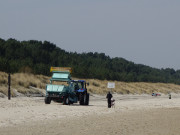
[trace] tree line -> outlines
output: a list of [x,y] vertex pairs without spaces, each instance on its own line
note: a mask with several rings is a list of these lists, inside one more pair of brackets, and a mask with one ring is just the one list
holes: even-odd
[[99,53],[95,52],[84,53],[68,52],[58,47],[54,44],[47,41],[42,42],[42,41],[33,40],[25,41],[18,41],[14,39],[10,39],[6,40],[0,38],[0,70],[8,73],[25,72],[31,73],[35,74],[50,75],[50,66],[61,67],[72,67],[73,69],[72,76],[80,78],[93,78],[103,80],[113,80],[129,82],[156,82],[171,83],[180,84],[180,70],[175,70],[171,68],[161,69],[154,68],[141,64],[136,64],[123,58],[115,57],[117,58],[111,58],[103,53]]

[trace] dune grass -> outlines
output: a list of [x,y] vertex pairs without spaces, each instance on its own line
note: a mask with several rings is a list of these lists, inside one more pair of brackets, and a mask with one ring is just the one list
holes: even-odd
[[[150,94],[153,92],[158,92],[162,93],[167,94],[170,92],[176,93],[180,93],[180,85],[170,84],[160,83],[156,83],[136,82],[129,82],[131,83],[115,81],[115,89],[111,89],[113,93],[124,94]],[[14,90],[18,92],[23,94],[32,93],[38,93],[38,91],[36,90],[30,89],[29,86],[32,86],[41,89],[45,89],[46,84],[50,82],[49,81],[50,77],[45,76],[41,75],[35,75],[27,73],[16,73],[11,75],[11,83],[12,95],[14,94]],[[106,93],[111,90],[107,88],[107,85],[108,81],[106,80],[88,79],[83,79],[86,80],[88,83],[89,81],[89,86],[87,86],[88,90],[90,93],[99,94],[106,94]],[[0,72],[0,93],[7,95],[8,91],[8,74],[3,72]],[[76,78],[75,78],[73,79],[78,79]],[[110,81],[108,82],[113,82],[111,81]]]
[[107,91],[112,91],[113,93],[124,94],[151,94],[153,92],[157,92],[167,94],[171,92],[175,93],[179,93],[180,91],[180,85],[161,83],[155,83],[137,82],[128,82],[130,83],[124,82],[114,81],[115,83],[115,88],[113,89],[108,89],[107,87],[107,83],[110,82],[114,82],[112,81],[102,80],[104,81],[93,79],[87,79],[86,81],[90,83],[90,85],[88,87],[89,91],[93,93],[99,94],[103,94],[109,92]]
[[[16,73],[11,75],[11,83],[12,95],[14,94],[13,91],[15,90],[20,93],[24,94],[31,93],[38,93],[38,91],[37,90],[29,89],[29,86],[31,86],[42,89],[45,89],[45,85],[49,82],[49,77],[48,77],[41,75],[35,75],[27,73]],[[8,74],[3,72],[0,72],[0,92],[6,95],[7,95],[8,91]]]

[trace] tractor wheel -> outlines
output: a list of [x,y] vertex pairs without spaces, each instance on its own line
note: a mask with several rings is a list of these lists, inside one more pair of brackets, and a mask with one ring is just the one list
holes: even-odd
[[89,105],[89,93],[86,93],[85,96],[85,105]]
[[80,95],[80,102],[79,100],[80,105],[84,105],[84,94],[82,92]]
[[45,104],[50,104],[51,102],[51,98],[49,97],[45,97]]
[[63,105],[70,105],[70,102],[68,97],[64,97]]

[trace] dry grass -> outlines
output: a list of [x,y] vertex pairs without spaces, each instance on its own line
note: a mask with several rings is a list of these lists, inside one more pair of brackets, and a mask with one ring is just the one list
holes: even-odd
[[43,89],[45,88],[45,84],[49,82],[49,78],[45,76],[40,75],[36,75],[24,73],[15,73],[17,74],[13,74],[12,77],[12,87],[13,85],[15,86],[20,85],[18,86],[22,86],[26,88],[30,88],[28,87],[31,86]]
[[[107,88],[107,85],[108,81],[106,80],[102,81],[94,79],[87,79],[85,80],[91,84],[88,87],[89,91],[93,93],[100,94],[102,94],[107,93],[107,92],[112,90],[113,93],[124,94],[151,94],[153,92],[158,92],[166,94],[170,93],[168,92],[179,93],[180,91],[180,85],[171,84],[159,83],[154,83],[136,82],[129,82],[131,83],[115,81],[115,89],[111,89],[111,90]],[[112,82],[111,80],[110,82]]]
[[[15,73],[17,74],[12,74],[11,77],[11,88],[15,90],[20,93],[24,94],[31,93],[38,93],[38,91],[31,89],[29,89],[29,86],[31,86],[42,89],[45,89],[45,85],[49,82],[49,77],[44,76],[40,75],[36,75],[25,73]],[[0,92],[6,95],[7,95],[8,91],[8,74],[4,73],[5,72],[0,72]],[[12,90],[12,95],[14,94]]]
[[[179,93],[180,91],[180,85],[171,84],[159,83],[152,83],[138,82],[140,83],[132,82],[131,83],[121,82],[115,81],[115,89],[112,89],[112,92],[122,94],[150,94],[153,92],[158,92],[166,94],[170,92]],[[31,86],[42,89],[45,89],[46,84],[49,83],[49,77],[41,75],[36,75],[25,73],[18,73],[10,75],[12,79],[11,82],[11,88],[14,89],[19,92],[24,94],[31,93],[38,93],[38,91],[30,89],[29,90],[29,86]],[[103,94],[107,93],[109,90],[107,87],[107,85],[108,81],[106,80],[103,81],[95,79],[83,79],[86,80],[91,85],[87,86],[88,90],[90,93]],[[7,81],[8,76],[6,73],[2,72],[0,72],[0,93],[7,95],[8,88]],[[12,90],[12,94],[14,94],[13,92]]]

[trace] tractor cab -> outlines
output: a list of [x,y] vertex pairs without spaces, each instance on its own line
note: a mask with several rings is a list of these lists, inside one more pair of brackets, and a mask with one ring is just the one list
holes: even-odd
[[73,83],[74,89],[76,92],[87,92],[87,90],[86,85],[87,85],[89,84],[85,82],[87,81],[81,80],[72,80],[71,82]]

